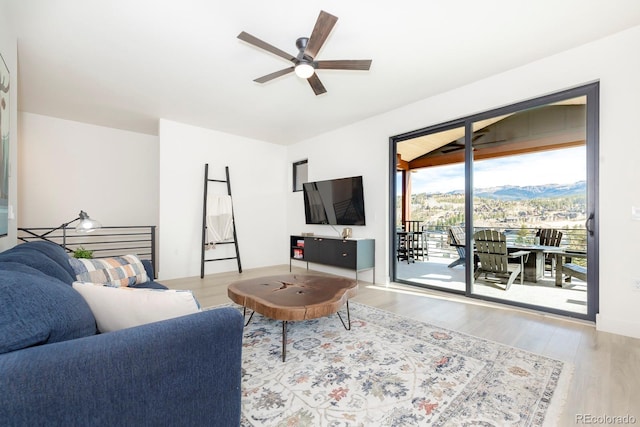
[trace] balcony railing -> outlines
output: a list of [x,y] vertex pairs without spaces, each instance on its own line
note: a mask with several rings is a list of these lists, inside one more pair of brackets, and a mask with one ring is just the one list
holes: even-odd
[[[449,226],[431,226],[424,229],[424,241],[428,249],[428,257],[454,258],[458,256],[456,249],[449,245],[448,234]],[[474,232],[483,229],[493,229],[505,233],[508,243],[515,244],[535,244],[535,235],[539,228],[512,228],[490,227],[474,227]],[[581,251],[586,251],[587,247],[587,231],[584,229],[557,229],[563,233],[560,246],[563,247]]]
[[64,231],[60,228],[53,231],[54,227],[40,227],[18,228],[17,239],[21,242],[44,240],[58,244],[70,254],[80,248],[93,251],[93,258],[101,258],[134,254],[143,259],[149,259],[154,267],[154,274],[157,274],[156,255],[156,226],[105,226],[93,232],[85,234],[77,234],[74,227],[67,227]]

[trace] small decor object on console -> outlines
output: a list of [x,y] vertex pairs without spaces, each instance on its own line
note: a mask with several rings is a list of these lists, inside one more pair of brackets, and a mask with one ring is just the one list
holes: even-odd
[[345,227],[342,231],[342,237],[345,239],[347,239],[351,237],[352,235],[352,228],[348,227]]

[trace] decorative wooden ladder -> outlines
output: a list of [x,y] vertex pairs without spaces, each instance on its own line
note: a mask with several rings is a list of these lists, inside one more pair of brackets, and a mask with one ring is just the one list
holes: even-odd
[[239,249],[237,238],[234,213],[232,208],[233,241],[229,241],[217,242],[216,245],[230,244],[234,244],[236,256],[208,259],[205,256],[207,241],[207,205],[208,189],[209,183],[226,183],[227,193],[231,198],[231,187],[230,183],[229,170],[228,166],[225,166],[225,170],[226,180],[209,179],[209,165],[205,163],[204,176],[204,188],[203,211],[202,234],[201,261],[201,273],[200,277],[203,278],[205,270],[205,263],[210,262],[234,259],[237,259],[238,272],[241,274],[242,270]]

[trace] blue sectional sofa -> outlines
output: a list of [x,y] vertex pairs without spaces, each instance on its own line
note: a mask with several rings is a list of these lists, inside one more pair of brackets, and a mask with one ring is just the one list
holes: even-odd
[[[0,254],[0,425],[8,426],[236,426],[240,424],[240,384],[241,376],[242,316],[236,309],[220,308],[103,334],[97,333],[95,318],[83,298],[71,286],[75,277],[64,250],[57,245],[43,241],[21,244]],[[149,287],[163,288],[157,282],[148,282]]]

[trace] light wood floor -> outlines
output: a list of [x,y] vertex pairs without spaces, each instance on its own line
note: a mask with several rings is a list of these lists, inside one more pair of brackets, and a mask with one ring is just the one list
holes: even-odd
[[[491,340],[572,363],[575,369],[560,426],[583,425],[575,420],[578,414],[589,414],[593,416],[634,416],[636,425],[640,425],[640,340],[603,332],[596,331],[593,324],[523,310],[403,285],[375,285],[361,281],[355,301],[439,326]],[[191,289],[203,308],[231,302],[227,297],[226,286],[232,281],[264,276],[289,273],[289,265],[243,271],[242,275],[234,272],[190,278],[160,281],[171,289]],[[306,269],[294,267],[294,272],[305,273]]]

